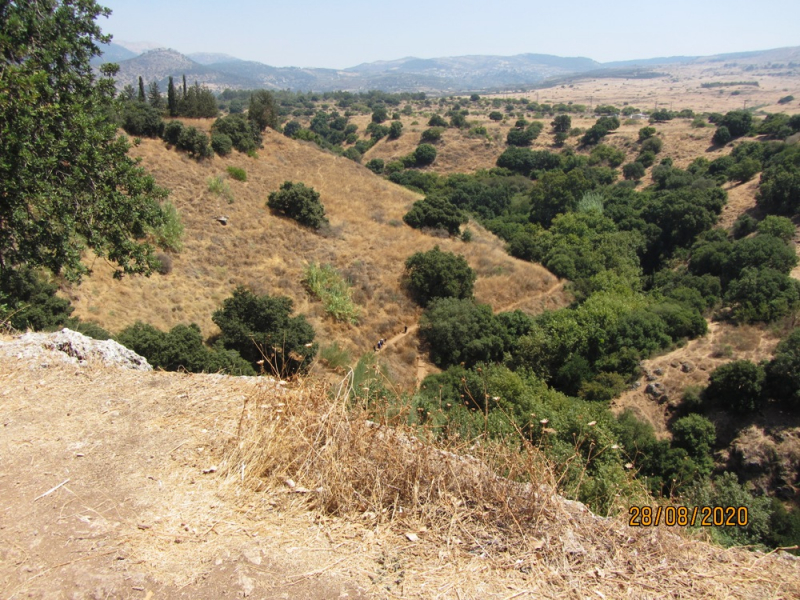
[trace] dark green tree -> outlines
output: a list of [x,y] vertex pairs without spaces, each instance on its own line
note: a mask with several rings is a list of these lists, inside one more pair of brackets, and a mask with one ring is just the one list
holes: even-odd
[[406,275],[411,292],[418,304],[425,307],[432,299],[447,297],[462,298],[471,298],[476,274],[463,256],[441,251],[438,245],[428,252],[418,252],[407,259],[405,263]]
[[247,115],[250,122],[254,124],[254,129],[259,132],[263,132],[268,127],[272,129],[276,129],[278,125],[279,108],[273,96],[269,91],[263,90],[259,90],[251,95]]
[[451,235],[457,235],[461,225],[468,221],[467,216],[457,207],[441,196],[428,196],[422,200],[415,202],[410,211],[402,218],[409,226],[419,229],[425,228],[444,229]]
[[413,154],[415,163],[418,166],[426,166],[431,164],[435,161],[437,154],[436,148],[429,144],[422,143],[417,147]]
[[774,399],[788,402],[796,411],[800,404],[800,328],[796,328],[784,339],[778,344],[774,357],[768,364],[766,368],[766,387],[769,394]]
[[674,446],[685,449],[688,454],[700,468],[700,475],[709,475],[713,467],[712,449],[716,440],[716,430],[714,424],[708,419],[698,414],[691,414],[678,420],[672,425],[673,442]]
[[315,229],[319,229],[328,224],[324,207],[320,200],[320,194],[310,187],[306,187],[303,183],[295,183],[286,180],[277,191],[270,193],[267,206],[273,210],[297,221],[301,224]]
[[222,332],[221,339],[226,348],[237,351],[258,370],[262,359],[264,370],[283,376],[305,371],[318,350],[314,341],[314,331],[303,315],[290,317],[293,307],[292,300],[284,296],[275,297],[267,295],[259,296],[240,286],[234,290],[232,297],[225,300],[222,307],[213,313],[212,319]]
[[257,128],[257,124],[253,121],[240,114],[231,114],[217,119],[211,127],[212,134],[223,134],[228,136],[232,141],[234,147],[241,152],[245,153],[256,150],[260,147],[262,140],[261,133]]
[[553,129],[554,133],[568,133],[572,126],[571,116],[562,114],[555,117],[551,124]]
[[399,121],[393,121],[390,126],[388,136],[389,140],[393,140],[397,139],[401,136],[403,127],[402,123]]
[[113,65],[101,68],[101,77],[96,78],[89,59],[100,54],[98,44],[110,41],[101,32],[94,19],[110,12],[90,0],[69,3],[45,1],[5,3],[0,12],[0,158],[0,274],[25,266],[46,268],[76,279],[88,270],[80,261],[85,248],[117,265],[116,275],[152,272],[158,265],[152,246],[144,241],[147,235],[166,225],[166,217],[159,204],[166,194],[128,155],[127,139],[117,136],[117,125],[110,118],[116,92],[111,77],[117,71]]
[[158,82],[154,80],[149,84],[148,89],[148,99],[150,106],[157,110],[161,111],[164,107],[164,103],[163,99]]
[[765,378],[764,368],[747,360],[739,360],[728,363],[717,368],[710,376],[710,382],[704,393],[704,400],[710,404],[725,409],[730,409],[737,413],[744,414],[753,412],[760,408],[763,401],[762,388]]
[[167,104],[169,115],[173,117],[177,116],[178,112],[178,100],[176,94],[173,77],[169,75],[168,87],[167,100]]
[[490,305],[477,304],[469,299],[441,298],[432,301],[420,320],[420,335],[430,345],[432,361],[439,366],[457,365],[463,363],[467,368],[479,362],[494,362],[501,359],[507,341],[505,330],[500,322],[493,314]]
[[138,81],[138,101],[143,103],[147,101],[146,100],[145,88],[142,76],[139,76]]

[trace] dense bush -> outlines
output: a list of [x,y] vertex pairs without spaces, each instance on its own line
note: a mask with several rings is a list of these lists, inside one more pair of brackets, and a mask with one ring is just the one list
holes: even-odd
[[429,144],[424,143],[419,145],[413,153],[414,161],[417,166],[426,166],[431,164],[435,161],[437,154],[436,148]]
[[176,146],[183,130],[185,126],[179,121],[175,120],[167,123],[162,134],[162,138],[169,144]]
[[444,229],[451,235],[457,235],[461,224],[467,223],[468,219],[464,213],[446,199],[440,196],[428,196],[422,200],[415,202],[410,211],[402,218],[409,226],[419,229],[423,228]]
[[367,162],[365,166],[374,173],[379,175],[383,173],[385,168],[385,164],[383,159],[374,158]]
[[231,138],[227,135],[222,133],[212,133],[211,138],[211,146],[215,153],[220,156],[227,156],[232,151],[233,145]]
[[389,128],[388,139],[393,140],[398,139],[402,134],[403,124],[399,121],[393,121]]
[[209,158],[213,155],[213,151],[210,145],[208,136],[193,126],[185,127],[180,131],[175,148],[186,151],[189,156],[196,159]]
[[278,191],[270,193],[267,203],[268,208],[295,220],[301,224],[315,229],[319,229],[328,224],[324,207],[320,200],[320,194],[310,187],[306,187],[303,183],[297,183],[285,181]]
[[314,331],[303,315],[290,317],[293,305],[288,297],[257,296],[244,287],[238,287],[230,298],[225,300],[222,307],[213,313],[212,319],[221,331],[221,340],[226,348],[237,351],[257,370],[262,359],[264,369],[282,376],[291,375],[306,370],[317,351],[317,346],[314,342]]
[[769,394],[774,399],[788,402],[796,412],[800,405],[800,328],[796,328],[784,339],[778,344],[774,358],[766,365],[766,387]]
[[447,128],[448,124],[447,120],[440,115],[434,114],[428,122],[428,127],[438,127]]
[[161,117],[161,112],[148,104],[133,101],[135,102],[123,102],[121,110],[121,127],[130,135],[140,137],[157,138],[161,136],[164,130],[165,124]]
[[627,180],[635,180],[637,181],[643,178],[645,174],[645,168],[643,164],[639,161],[635,161],[624,165],[623,170],[623,177]]
[[717,128],[712,138],[713,143],[718,146],[723,146],[730,142],[733,138],[728,127],[723,125]]
[[473,293],[473,285],[477,274],[471,269],[463,256],[441,251],[436,245],[431,251],[416,253],[406,260],[405,265],[409,288],[416,302],[422,306],[426,306],[433,300],[437,298],[451,297],[460,299],[471,298]]
[[191,372],[223,372],[235,375],[255,375],[253,367],[234,350],[226,350],[219,345],[210,349],[204,346],[200,330],[197,325],[178,325],[168,332],[163,332],[148,324],[138,322],[121,331],[115,338],[119,343],[147,359],[153,367],[170,371],[185,370]]
[[249,120],[242,114],[233,114],[218,118],[212,126],[212,134],[226,134],[231,140],[234,148],[241,152],[245,153],[253,151],[260,147],[261,143],[261,134],[255,125],[253,121]]
[[440,298],[432,301],[420,320],[420,335],[430,347],[433,362],[440,366],[463,364],[468,367],[480,362],[491,362],[500,360],[507,341],[505,329],[493,313],[489,305],[477,304],[470,299]]
[[710,382],[704,393],[704,399],[709,405],[741,414],[751,413],[760,408],[763,401],[762,388],[765,378],[765,372],[762,367],[746,360],[738,360],[720,366],[710,375]]
[[[0,322],[7,321],[11,326],[19,331],[53,329],[70,325],[70,315],[74,310],[69,301],[56,295],[58,287],[45,281],[31,269],[24,268],[15,271],[11,270],[0,271]],[[3,314],[3,306],[6,312]]]
[[438,142],[441,138],[444,128],[442,127],[432,127],[422,132],[421,137],[422,142],[430,143],[434,143]]

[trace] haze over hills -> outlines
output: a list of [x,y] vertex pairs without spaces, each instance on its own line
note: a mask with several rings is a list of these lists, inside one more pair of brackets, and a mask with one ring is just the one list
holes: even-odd
[[611,69],[638,69],[621,75],[634,78],[652,76],[651,69],[659,65],[668,65],[739,61],[749,65],[764,64],[783,64],[789,68],[800,69],[800,47],[795,47],[701,57],[689,56],[665,57],[601,63],[585,57],[563,57],[541,54],[522,54],[514,56],[497,56],[477,55],[423,59],[415,57],[365,63],[341,70],[320,68],[276,67],[255,61],[246,61],[221,53],[196,53],[188,56],[171,49],[155,49],[133,57],[127,48],[111,43],[104,57],[119,63],[118,85],[134,84],[140,75],[147,81],[156,80],[164,84],[169,76],[179,77],[185,74],[189,81],[198,81],[214,90],[259,88],[304,91],[365,91],[375,89],[391,92],[408,91],[438,94],[468,91],[481,91],[540,86],[560,78],[589,73],[600,76]]

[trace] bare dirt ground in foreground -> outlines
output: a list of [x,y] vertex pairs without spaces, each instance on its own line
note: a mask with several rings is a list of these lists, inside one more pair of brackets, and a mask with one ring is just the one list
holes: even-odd
[[[333,519],[307,506],[308,495],[287,487],[253,489],[240,483],[246,473],[220,474],[224,445],[235,438],[245,397],[268,406],[288,406],[299,397],[291,387],[266,379],[128,371],[110,367],[66,364],[52,354],[26,359],[0,354],[0,598],[78,599],[361,598],[734,598],[800,598],[800,562],[784,555],[714,547],[665,528],[630,528],[625,517],[602,519],[552,493],[531,495],[539,517],[508,532],[489,519],[480,537],[462,518],[464,499],[444,510],[444,525],[427,527],[400,516],[377,522],[367,514]],[[496,511],[482,501],[477,510]]]

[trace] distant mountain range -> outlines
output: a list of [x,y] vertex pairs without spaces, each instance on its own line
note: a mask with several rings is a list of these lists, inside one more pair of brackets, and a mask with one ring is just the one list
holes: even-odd
[[127,84],[135,85],[140,75],[147,82],[155,80],[164,86],[170,74],[177,82],[184,74],[190,84],[196,81],[216,91],[226,89],[287,89],[299,91],[365,91],[377,89],[389,92],[409,91],[442,94],[470,91],[483,91],[527,88],[581,74],[609,75],[618,72],[630,77],[654,76],[654,68],[663,65],[736,61],[748,64],[791,63],[800,65],[800,47],[699,57],[666,57],[602,63],[583,57],[568,58],[542,54],[522,54],[508,57],[480,55],[424,59],[409,57],[396,60],[365,63],[342,70],[317,68],[275,67],[258,62],[241,60],[226,54],[212,53],[199,53],[184,55],[172,49],[156,49],[137,54],[117,44],[112,43],[103,47],[103,56],[95,59],[96,65],[106,62],[116,62],[121,66],[116,81],[120,88]]

